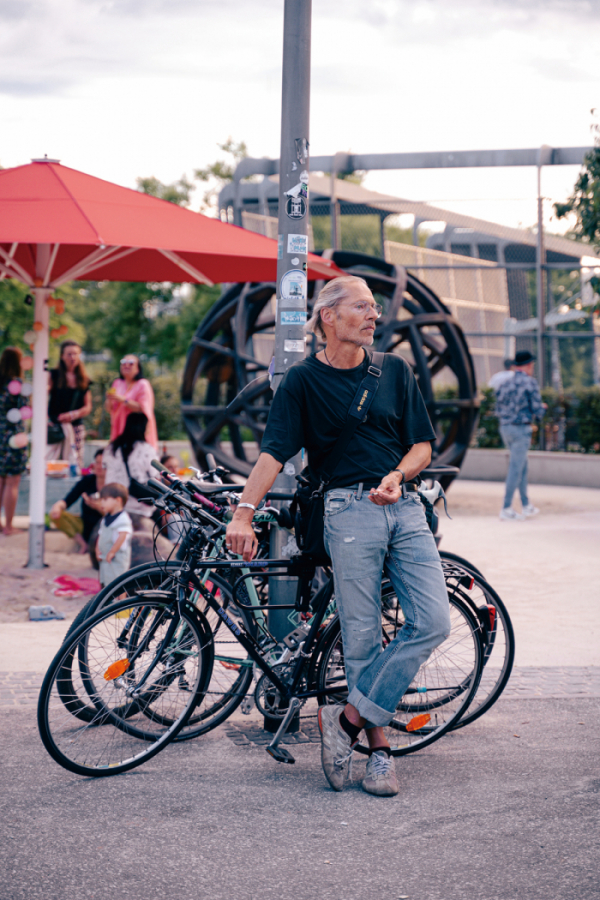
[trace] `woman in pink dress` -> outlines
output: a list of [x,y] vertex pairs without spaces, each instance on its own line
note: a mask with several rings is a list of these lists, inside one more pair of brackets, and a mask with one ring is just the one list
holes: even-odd
[[110,438],[111,442],[123,433],[128,415],[132,412],[142,412],[147,416],[148,422],[144,439],[156,449],[158,442],[157,428],[154,413],[154,394],[150,382],[144,378],[140,361],[135,355],[129,354],[120,360],[120,369],[121,377],[115,380],[107,392],[106,407],[111,416],[111,431]]

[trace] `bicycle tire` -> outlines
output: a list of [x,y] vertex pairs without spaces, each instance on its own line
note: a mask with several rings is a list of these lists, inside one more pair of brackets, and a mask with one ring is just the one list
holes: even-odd
[[439,554],[442,561],[446,560],[468,569],[481,578],[485,580],[485,577],[481,571],[472,563],[465,558],[453,552],[443,550],[439,550]]
[[487,642],[484,648],[482,673],[478,687],[467,710],[453,728],[458,729],[473,722],[489,710],[498,700],[505,688],[513,669],[515,654],[515,634],[507,608],[495,590],[487,581],[465,567],[465,569],[473,578],[473,588],[467,592],[463,589],[459,589],[462,597],[478,608],[485,606],[494,608],[494,620],[487,637]]
[[[483,649],[479,625],[471,609],[461,599],[449,597],[452,628],[449,636],[430,656],[420,668],[407,691],[398,703],[395,716],[385,730],[393,756],[402,756],[424,748],[447,733],[467,708],[477,688],[482,669]],[[346,703],[347,689],[343,667],[343,649],[339,619],[336,615],[328,627],[328,638],[324,641],[317,677],[318,690],[330,689],[336,683],[340,683],[340,694],[334,696],[334,702]],[[383,642],[393,639],[403,623],[402,612],[398,604],[391,615],[382,605]],[[360,743],[354,748],[359,752],[368,753],[367,745]]]
[[[169,578],[169,570],[179,571],[182,563],[172,560],[163,564],[152,563],[143,563],[125,572],[108,585],[103,587],[79,612],[70,625],[63,640],[63,644],[79,626],[99,610],[115,602],[117,595],[125,590],[131,591],[134,583],[136,584],[135,590],[158,589],[158,585],[152,576],[156,572],[161,572],[164,580],[170,584],[173,580]],[[151,578],[150,582],[144,577],[147,572]]]
[[[196,738],[216,728],[229,718],[242,702],[252,684],[253,678],[253,665],[239,642],[232,636],[220,617],[207,605],[200,605],[212,633],[215,650],[215,658],[210,682],[198,707],[194,710],[186,724],[174,740],[180,742]],[[255,636],[257,632],[256,622],[250,613],[234,604],[229,583],[213,571],[210,576],[211,584],[217,587],[221,595],[221,606],[227,610],[230,617],[240,622],[247,633]],[[232,661],[239,658],[239,664]]]
[[[207,687],[212,667],[212,633],[200,611],[186,603],[180,608],[158,600],[143,599],[118,602],[99,612],[80,626],[68,642],[62,645],[46,673],[39,698],[37,720],[42,742],[53,759],[64,768],[77,774],[94,777],[116,775],[136,767],[154,756],[170,743],[184,725]],[[89,692],[97,714],[91,722],[83,722],[69,711],[57,689],[57,680],[63,677],[66,659],[76,654],[80,657],[78,666],[67,666],[68,679],[74,676],[88,682],[73,689],[77,698],[83,689]],[[132,687],[131,675],[146,671],[156,663],[143,690],[148,694],[157,685],[152,701],[169,713],[173,725],[167,728],[156,724],[151,734],[139,700],[127,693]],[[124,646],[118,639],[123,632],[123,617],[138,614],[146,610],[147,641],[139,634],[136,648]],[[191,649],[183,660],[170,643],[159,655],[158,651],[172,617],[176,617],[176,622]],[[181,689],[181,679],[175,680],[183,668],[188,689]],[[140,651],[130,674],[126,663],[134,664],[133,650]],[[122,712],[128,705],[135,708],[130,716]],[[169,681],[165,674],[171,670],[175,676]],[[85,646],[85,663],[79,652]],[[83,678],[81,666],[88,666]],[[115,675],[114,667],[118,662],[118,671]]]
[[[206,733],[221,724],[238,708],[252,683],[252,667],[247,665],[244,656],[240,657],[240,669],[236,671],[233,666],[227,670],[217,655],[211,680],[201,704],[192,714],[188,723],[176,737],[177,741],[188,740]],[[135,597],[138,591],[171,590],[175,583],[173,574],[181,570],[181,562],[171,561],[165,565],[152,563],[139,566],[116,579],[99,593],[80,613],[81,621],[114,602],[114,598],[130,590]],[[66,671],[69,664],[77,664],[77,660],[73,657],[66,659],[59,689],[64,702],[70,713],[85,721],[92,721],[98,713],[90,702],[88,693],[84,691],[83,696],[77,696]],[[230,635],[222,621],[206,604],[200,601],[200,609],[206,617],[214,636],[224,635],[218,643],[232,645],[234,652],[227,655],[236,657],[242,646]],[[222,593],[221,605],[227,609],[232,609],[232,596],[228,583],[215,573],[211,573],[211,580]],[[242,618],[245,630],[252,634],[256,634],[256,626],[253,619],[244,611],[235,607],[235,617]],[[228,672],[236,673],[228,676]]]

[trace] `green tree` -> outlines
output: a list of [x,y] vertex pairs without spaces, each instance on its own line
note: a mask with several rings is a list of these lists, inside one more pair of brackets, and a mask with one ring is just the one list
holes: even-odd
[[[29,288],[14,279],[0,281],[0,350],[7,346],[16,346],[28,354],[30,349],[23,339],[24,333],[32,329],[34,319],[34,304],[26,302],[26,298],[33,298]],[[68,333],[55,338],[50,337],[49,358],[51,367],[57,363],[60,343],[66,339],[72,339],[84,346],[86,341],[86,331],[77,317],[73,315],[67,303],[68,287],[64,292],[62,288],[55,291],[53,295],[63,297],[65,301],[65,313],[58,315],[52,308],[49,318],[50,330],[54,329],[61,325],[67,325]]]
[[218,160],[203,168],[195,170],[194,177],[199,181],[209,184],[203,196],[203,203],[207,209],[214,209],[217,192],[227,183],[233,180],[235,170],[240,161],[248,156],[247,144],[243,141],[235,142],[231,136],[224,143],[216,145],[226,154],[228,158]]
[[[594,148],[585,156],[583,166],[570,197],[563,203],[555,203],[554,208],[557,218],[563,218],[571,215],[575,215],[575,226],[572,233],[581,240],[593,246],[596,251],[600,253],[600,124],[596,121],[592,126],[592,132],[594,136]],[[600,278],[594,277],[590,280],[594,290],[600,293]],[[592,114],[596,116],[596,110],[592,110]]]
[[220,293],[219,287],[191,286],[183,292],[177,285],[109,282],[92,282],[81,286],[70,296],[65,296],[66,309],[80,321],[88,336],[85,348],[88,353],[99,354],[106,350],[110,351],[114,366],[123,355],[130,353],[151,358],[161,365],[173,366],[181,364],[187,352],[191,338],[197,326]]
[[194,189],[194,185],[183,175],[180,179],[172,184],[164,184],[154,176],[144,177],[138,177],[136,180],[138,191],[145,193],[178,205],[185,207],[189,206],[191,195]]

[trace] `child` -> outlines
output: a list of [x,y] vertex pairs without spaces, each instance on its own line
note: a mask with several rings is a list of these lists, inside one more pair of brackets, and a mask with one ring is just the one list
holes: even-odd
[[128,491],[126,487],[117,483],[109,483],[104,486],[100,492],[100,502],[103,515],[100,526],[96,547],[96,556],[100,563],[100,582],[103,587],[110,583],[129,569],[131,560],[131,536],[133,532],[132,522],[124,507],[128,499]]

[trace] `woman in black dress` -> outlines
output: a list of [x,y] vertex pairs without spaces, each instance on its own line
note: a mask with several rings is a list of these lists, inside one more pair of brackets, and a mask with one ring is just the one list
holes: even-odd
[[89,415],[92,409],[91,391],[89,389],[91,383],[81,359],[81,346],[74,341],[68,340],[61,343],[59,366],[49,371],[49,398],[48,417],[51,422],[61,424],[64,437],[56,443],[48,445],[47,459],[67,459],[81,468],[85,433],[84,418]]
[[5,520],[4,528],[0,527],[0,532],[7,536],[17,533],[20,530],[13,527],[12,522],[17,503],[20,479],[26,467],[27,456],[26,447],[14,447],[12,437],[25,431],[20,420],[15,422],[11,421],[10,411],[27,405],[28,401],[21,393],[20,383],[22,376],[21,362],[22,354],[17,347],[6,347],[0,358],[0,509],[4,506]]

